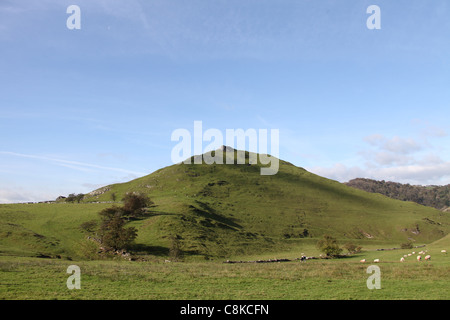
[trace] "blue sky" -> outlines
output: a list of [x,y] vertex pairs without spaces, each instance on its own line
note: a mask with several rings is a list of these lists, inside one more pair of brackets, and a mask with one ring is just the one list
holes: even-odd
[[[326,1],[242,0],[238,1],[120,0],[89,1],[85,0],[0,0],[0,203],[47,200],[71,193],[86,193],[106,184],[127,181],[172,164],[171,151],[176,143],[171,141],[171,133],[178,128],[193,130],[193,121],[202,120],[204,129],[280,129],[280,158],[323,176],[343,182],[360,176],[415,184],[450,184],[450,141],[448,125],[450,116],[450,5],[446,0],[426,1]],[[374,4],[381,8],[381,30],[370,30],[366,27],[367,7]],[[68,30],[66,8],[73,3],[81,8],[81,30]]]

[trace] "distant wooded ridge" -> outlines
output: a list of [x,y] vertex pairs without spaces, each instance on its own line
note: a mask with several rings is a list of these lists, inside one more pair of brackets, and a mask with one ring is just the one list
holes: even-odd
[[379,193],[394,199],[415,202],[419,204],[436,208],[445,211],[449,211],[450,203],[450,185],[440,186],[436,186],[432,185],[428,186],[413,185],[381,180],[382,181],[362,178],[357,178],[345,183],[347,185],[362,190],[373,193]]

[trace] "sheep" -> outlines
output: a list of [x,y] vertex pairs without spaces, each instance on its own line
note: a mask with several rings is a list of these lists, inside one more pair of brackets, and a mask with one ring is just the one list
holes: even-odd
[[408,256],[411,256],[413,254],[409,253]]
[[361,261],[360,259],[360,263],[365,263],[366,261],[366,259],[362,259]]
[[428,256],[425,256],[425,260],[428,260],[426,261],[431,260],[431,256],[430,255],[426,255]]
[[448,252],[444,249],[445,250],[441,250],[441,253],[446,253]]
[[419,254],[417,257],[417,261],[421,261],[421,256]]
[[380,259],[374,259],[374,263],[376,263],[380,262]]
[[408,256],[406,254],[402,257],[406,258]]
[[405,261],[404,257],[401,257],[400,262],[404,262]]

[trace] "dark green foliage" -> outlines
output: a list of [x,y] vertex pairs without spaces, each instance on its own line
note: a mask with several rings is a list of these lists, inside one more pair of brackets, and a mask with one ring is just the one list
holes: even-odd
[[129,216],[132,217],[137,217],[142,216],[145,212],[145,208],[153,204],[153,203],[148,196],[141,194],[131,193],[127,193],[123,199],[124,204],[123,207],[124,214]]
[[99,231],[101,238],[102,245],[110,249],[117,250],[124,249],[128,249],[131,244],[137,236],[137,229],[133,227],[125,228],[124,226],[126,222],[123,217],[123,208],[115,206],[105,209],[99,212],[102,220],[100,226]]
[[104,209],[99,212],[99,214],[103,222],[112,220],[115,217],[123,217],[125,214],[125,212],[123,208],[122,207],[114,206],[113,207],[107,208]]
[[317,247],[321,252],[325,253],[327,257],[335,257],[339,255],[340,255],[343,250],[344,249],[340,248],[336,239],[329,235],[324,235],[322,239],[317,242]]
[[404,249],[409,249],[413,248],[413,246],[412,242],[408,241],[410,242],[403,243],[401,244],[401,248]]
[[440,209],[450,205],[450,185],[442,186],[420,186],[393,182],[379,181],[368,179],[357,178],[345,183],[349,186],[373,193],[379,193],[394,199],[415,202],[419,204]]
[[68,202],[72,203],[76,201],[78,204],[83,199],[84,195],[85,194],[79,193],[81,194],[69,194],[67,198],[65,198],[65,201]]
[[362,247],[358,246],[351,242],[347,242],[343,247],[351,254],[358,253],[361,251]]

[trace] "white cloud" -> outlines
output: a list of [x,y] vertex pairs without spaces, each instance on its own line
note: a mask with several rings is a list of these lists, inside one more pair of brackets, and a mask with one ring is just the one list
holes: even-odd
[[7,189],[0,189],[0,203],[4,204],[7,203],[14,203],[35,202],[53,200],[58,196],[54,193],[32,190],[26,190],[22,188],[15,188],[13,189],[9,188]]
[[[426,140],[424,131],[421,131],[418,138],[404,138],[396,136],[388,138],[380,134],[375,134],[368,136],[363,139],[367,144],[366,147],[357,152],[362,159],[358,165],[350,165],[343,163],[338,163],[330,167],[323,167],[317,166],[306,169],[312,172],[341,182],[345,182],[355,178],[368,178],[378,180],[386,180],[404,183],[427,185],[441,185],[450,184],[450,161],[444,160],[439,152],[443,150],[442,145],[442,138],[446,137],[445,131],[427,124],[425,128],[432,128],[434,129],[426,132]],[[430,140],[431,138],[439,139],[440,144],[440,148],[434,147]]]
[[316,167],[308,168],[309,171],[324,177],[342,182],[346,182],[355,178],[366,178],[378,180],[382,180],[422,185],[443,185],[450,184],[450,162],[443,162],[443,163],[431,165],[416,165],[396,166],[384,168],[362,168],[358,166],[353,166],[349,167],[341,163],[336,164],[332,167],[327,168],[321,167]]
[[367,172],[359,167],[357,166],[348,167],[342,163],[338,163],[333,166],[328,168],[321,167],[317,167],[307,168],[307,170],[318,175],[342,182],[348,181],[356,177],[366,177]]
[[407,139],[396,136],[390,139],[387,138],[382,135],[378,134],[373,134],[375,135],[368,136],[363,139],[367,142],[372,146],[377,147],[381,150],[392,152],[398,154],[408,154],[423,149],[420,143],[411,138],[407,138]]
[[412,119],[412,124],[419,128],[421,136],[425,138],[430,137],[446,137],[448,134],[446,130],[427,121],[420,119],[414,119],[413,121]]
[[382,179],[415,184],[446,184],[450,183],[450,162],[441,162],[443,163],[430,165],[412,165],[383,168],[378,169],[374,173],[378,178],[385,177]]

